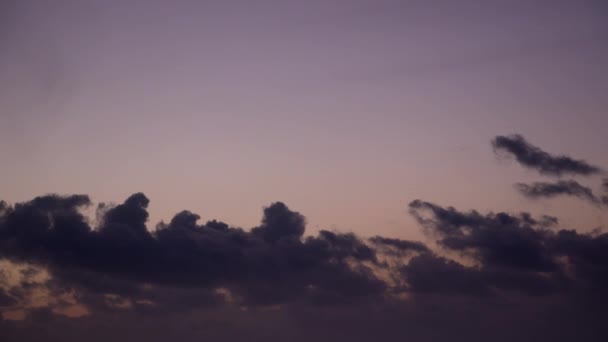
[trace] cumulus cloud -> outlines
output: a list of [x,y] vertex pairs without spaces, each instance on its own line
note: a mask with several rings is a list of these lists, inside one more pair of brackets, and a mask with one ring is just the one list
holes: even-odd
[[[462,277],[455,285],[466,283],[476,284],[480,283],[487,287],[505,290],[515,290],[531,294],[546,294],[587,289],[605,291],[608,285],[608,234],[588,234],[553,227],[557,222],[553,219],[536,220],[526,213],[515,215],[502,212],[482,214],[476,211],[462,212],[450,207],[445,208],[429,202],[414,200],[409,206],[413,215],[437,241],[444,248],[469,258],[475,265],[472,269],[479,273],[472,273],[471,268],[462,268],[447,261],[431,259],[423,261],[433,267],[442,270],[441,274],[452,274]],[[472,286],[462,286],[463,289],[476,288]],[[412,270],[405,269],[411,275]],[[476,287],[482,289],[481,285]]]
[[89,198],[83,195],[63,196],[53,195],[38,197],[31,201],[6,207],[0,221],[0,255],[8,260],[44,265],[61,281],[84,288],[91,292],[109,292],[123,296],[143,296],[147,293],[138,289],[138,285],[149,284],[160,287],[195,287],[207,301],[212,302],[218,289],[225,289],[243,305],[272,305],[294,300],[314,301],[318,303],[342,301],[352,298],[382,295],[387,285],[373,274],[372,267],[379,265],[375,250],[355,235],[324,231],[315,236],[304,237],[305,218],[279,201],[265,208],[261,224],[247,231],[214,220],[198,225],[199,215],[186,211],[179,212],[168,224],[162,223],[152,232],[146,229],[148,198],[139,192],[131,196],[121,204],[106,210],[98,227],[91,227],[81,212],[82,208],[91,205]]
[[199,225],[200,216],[188,211],[178,212],[169,223],[160,223],[154,232],[146,229],[148,197],[138,192],[120,204],[106,209],[98,225],[92,226],[81,210],[93,203],[84,195],[61,196],[49,195],[11,206],[4,204],[0,224],[0,252],[2,257],[15,262],[31,264],[46,268],[52,277],[45,286],[53,293],[76,293],[78,298],[92,308],[138,308],[142,310],[163,310],[167,308],[216,306],[228,303],[248,307],[281,305],[289,303],[306,303],[310,305],[340,305],[355,301],[393,301],[403,294],[427,293],[495,296],[497,290],[530,295],[544,295],[579,288],[600,288],[608,281],[608,234],[593,236],[566,230],[556,230],[557,219],[549,216],[535,218],[528,214],[464,212],[419,200],[410,203],[409,210],[443,251],[459,253],[466,260],[450,259],[420,242],[377,236],[367,239],[348,233],[321,231],[312,237],[305,234],[305,217],[279,201],[264,209],[261,225],[245,231],[214,220]]
[[[6,340],[40,337],[23,327],[42,326],[51,320],[74,332],[82,324],[101,331],[99,323],[117,315],[130,322],[123,329],[134,329],[143,337],[150,328],[139,325],[137,317],[172,319],[178,315],[183,319],[214,313],[235,320],[235,329],[246,329],[243,324],[294,314],[284,323],[292,326],[282,330],[275,326],[265,328],[297,340],[293,325],[308,325],[317,332],[309,336],[334,336],[337,327],[322,325],[332,317],[341,317],[335,324],[357,325],[356,329],[345,330],[343,337],[370,336],[366,329],[387,329],[386,337],[407,335],[400,323],[404,318],[416,323],[408,331],[418,331],[420,341],[433,335],[418,329],[423,317],[431,317],[447,332],[458,325],[448,324],[451,315],[463,315],[457,308],[462,305],[476,312],[480,324],[497,324],[495,315],[506,314],[521,315],[517,308],[542,308],[547,316],[555,303],[589,303],[578,307],[564,304],[563,312],[578,312],[582,318],[592,310],[603,313],[604,307],[591,304],[608,299],[608,234],[579,232],[557,228],[560,222],[552,216],[534,217],[528,214],[466,212],[420,200],[411,201],[408,209],[437,248],[419,242],[379,236],[365,238],[356,235],[322,230],[314,235],[306,235],[306,218],[279,201],[264,208],[260,225],[249,229],[236,228],[214,219],[200,224],[200,216],[188,211],[180,211],[167,223],[160,223],[153,232],[147,228],[149,199],[138,192],[117,206],[104,205],[94,226],[82,211],[93,204],[86,195],[49,195],[13,205],[3,203],[0,218],[0,256],[20,267],[10,275],[4,274],[0,281],[0,306],[5,319],[26,319],[22,323],[0,322]],[[193,335],[227,338],[228,329],[214,329]],[[247,334],[232,337],[237,340],[261,335],[254,329]],[[576,326],[596,327],[587,319],[576,319]],[[379,322],[394,322],[386,325],[370,322],[368,317],[377,317]],[[172,335],[165,330],[149,338]],[[592,332],[588,336],[592,341],[599,334]],[[100,337],[113,335],[100,332]],[[564,322],[562,317],[553,322]]]
[[513,155],[519,164],[527,168],[533,169],[544,175],[551,176],[560,176],[568,174],[572,175],[589,176],[601,173],[603,171],[598,167],[590,164],[583,160],[579,160],[563,155],[553,155],[530,143],[520,134],[505,136],[497,136],[492,140],[492,144],[495,151],[503,151]]
[[[106,331],[101,323],[119,315],[121,327],[149,340],[164,340],[183,335],[140,325],[139,317],[155,318],[179,326],[192,317],[206,317],[207,323],[218,319],[235,320],[233,330],[221,326],[194,333],[192,339],[208,338],[238,340],[269,339],[259,332],[265,330],[292,340],[368,339],[383,330],[385,339],[415,335],[420,342],[438,337],[421,328],[430,318],[448,338],[468,323],[457,318],[474,313],[478,326],[496,326],[503,318],[524,317],[531,309],[560,327],[558,334],[522,319],[523,335],[498,336],[490,330],[458,335],[464,340],[524,340],[529,336],[544,336],[556,341],[570,339],[565,322],[577,327],[573,332],[585,331],[585,340],[599,341],[605,332],[595,318],[605,313],[608,302],[608,234],[597,230],[587,233],[561,228],[558,218],[520,213],[464,211],[421,200],[410,201],[408,209],[427,237],[426,243],[377,235],[369,238],[329,230],[306,234],[306,217],[279,201],[263,209],[260,224],[247,230],[215,220],[203,221],[200,215],[186,210],[179,212],[167,223],[163,222],[148,230],[148,197],[136,192],[119,205],[98,204],[94,221],[84,214],[94,204],[87,195],[47,195],[11,205],[0,200],[0,281],[0,337],[4,340],[37,340],[41,337],[29,330],[53,322],[73,332],[84,328],[96,330],[101,341],[117,336]],[[552,156],[517,136],[495,138],[494,147],[512,152],[521,164],[553,177],[565,174],[589,175],[601,172],[597,167],[563,156]],[[515,184],[518,191],[530,199],[572,196],[597,204],[608,203],[608,178],[597,193],[573,180]],[[273,325],[262,329],[258,326],[287,315],[283,326]],[[403,331],[403,319],[413,323]],[[55,332],[54,339],[71,340]],[[230,335],[229,331],[248,331]]]

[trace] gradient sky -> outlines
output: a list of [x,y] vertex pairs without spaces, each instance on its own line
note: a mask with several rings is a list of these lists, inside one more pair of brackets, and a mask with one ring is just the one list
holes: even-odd
[[608,214],[588,204],[564,200],[530,202],[513,191],[513,182],[535,180],[537,175],[493,154],[490,141],[495,135],[519,133],[548,151],[573,155],[607,168],[608,86],[608,6],[600,0],[478,1],[316,0],[304,1],[170,1],[96,1],[3,1],[0,10],[0,192],[4,200],[18,202],[46,193],[86,193],[96,202],[120,200],[140,190],[151,199],[149,227],[183,209],[248,228],[258,223],[260,208],[280,199],[307,216],[312,231],[323,228],[400,237],[416,237],[419,230],[407,213],[407,203],[417,197],[464,209],[557,212],[565,224],[588,230],[608,223]]
[[608,4],[601,0],[0,0],[0,341],[237,341],[352,342],[385,341],[608,342],[608,133]]

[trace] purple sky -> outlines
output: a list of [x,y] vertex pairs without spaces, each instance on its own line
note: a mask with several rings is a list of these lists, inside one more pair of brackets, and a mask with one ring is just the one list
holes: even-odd
[[608,341],[608,152],[608,4],[603,0],[107,0],[0,0],[0,341],[185,341],[311,341],[514,342]]
[[0,41],[0,189],[3,199],[16,203],[44,193],[88,193],[94,201],[115,201],[141,190],[150,198],[151,226],[184,208],[246,228],[258,224],[260,208],[280,199],[307,216],[311,230],[326,228],[399,237],[415,237],[420,232],[406,212],[407,203],[417,197],[464,209],[557,212],[565,224],[585,229],[606,225],[608,216],[594,206],[568,200],[528,201],[513,190],[514,182],[536,180],[536,174],[495,156],[489,142],[495,135],[519,133],[548,151],[572,155],[608,168],[608,125],[607,10],[603,1],[399,1],[395,0],[227,1],[101,1],[3,1]]

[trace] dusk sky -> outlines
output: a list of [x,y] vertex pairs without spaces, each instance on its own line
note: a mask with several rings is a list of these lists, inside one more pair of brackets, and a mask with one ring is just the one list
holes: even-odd
[[[6,341],[39,341],[34,330],[44,331],[49,340],[79,341],[87,326],[102,340],[198,340],[209,338],[224,341],[269,340],[367,341],[374,338],[418,341],[494,339],[500,341],[606,340],[608,331],[591,318],[568,320],[566,312],[592,317],[605,313],[608,302],[608,105],[608,4],[601,0],[233,0],[204,1],[114,0],[0,1],[0,201],[0,330]],[[306,255],[306,267],[284,266],[281,258]],[[180,229],[218,230],[218,235],[175,235]],[[535,240],[518,247],[523,238],[506,241],[509,228]],[[371,328],[354,333],[340,332],[363,321]],[[480,243],[504,224],[494,243]],[[562,331],[547,332],[545,327],[570,322]],[[183,260],[168,251],[177,245],[185,252]],[[190,252],[182,237],[204,250]],[[220,305],[210,298],[220,293],[227,299]],[[198,324],[215,326],[209,331],[193,329]],[[438,332],[425,331],[425,325],[437,326]],[[226,222],[219,229],[207,220]],[[310,297],[311,288],[325,295]],[[146,262],[162,265],[153,271]],[[595,301],[605,306],[584,306]],[[113,336],[107,326],[118,327]]]

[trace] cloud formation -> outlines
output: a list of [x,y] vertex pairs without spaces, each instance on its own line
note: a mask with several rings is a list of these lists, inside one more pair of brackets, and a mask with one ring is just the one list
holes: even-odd
[[[162,317],[162,322],[180,325],[183,320],[213,313],[235,321],[233,330],[249,332],[227,336],[230,329],[218,328],[196,333],[193,338],[248,340],[266,330],[291,340],[336,340],[380,336],[366,329],[380,329],[386,338],[418,335],[417,341],[431,340],[436,336],[420,328],[431,319],[447,339],[468,323],[453,318],[475,313],[477,326],[493,326],[505,318],[522,317],[531,310],[553,322],[560,334],[522,320],[519,327],[522,334],[510,338],[490,332],[459,333],[463,340],[523,340],[530,336],[542,336],[556,341],[569,340],[567,326],[574,326],[572,332],[586,331],[585,340],[600,341],[605,332],[595,318],[604,314],[608,303],[608,234],[597,230],[587,233],[561,228],[557,217],[519,213],[464,211],[421,200],[410,201],[408,209],[427,237],[426,243],[376,235],[369,238],[324,229],[312,235],[306,233],[306,217],[278,201],[263,209],[260,224],[247,230],[215,220],[202,221],[199,215],[185,210],[177,213],[168,223],[160,222],[152,231],[148,226],[148,197],[136,192],[119,205],[97,204],[95,224],[84,213],[94,205],[87,195],[45,195],[12,206],[0,200],[0,314],[0,340],[37,340],[41,336],[28,333],[28,327],[40,327],[51,321],[78,332],[82,324],[98,332],[100,340],[117,337],[99,325],[118,314],[123,331],[137,328],[137,335],[152,341],[176,337],[163,331],[152,334],[151,326],[141,327],[139,317]],[[530,199],[574,196],[596,204],[608,203],[608,179],[603,180],[601,194],[573,180],[515,184],[519,192]],[[600,172],[597,167],[562,156],[554,157],[522,140],[529,151],[519,162],[548,175],[576,174],[588,175]],[[287,328],[272,325],[261,330],[256,324],[294,314],[283,322]],[[303,324],[311,334],[294,333],[294,325]],[[415,322],[404,331],[402,321]],[[70,339],[57,333],[55,339]],[[370,322],[370,317],[377,317],[379,323]]]
[[[5,320],[0,320],[0,339],[8,341],[36,341],[42,336],[34,332],[44,327],[48,338],[71,342],[76,331],[96,331],[93,340],[124,339],[125,331],[153,342],[177,337],[185,341],[207,338],[240,341],[284,337],[293,341],[349,339],[355,341],[382,336],[387,339],[414,335],[421,342],[458,335],[463,341],[494,339],[498,341],[523,340],[532,335],[564,342],[582,332],[588,341],[601,341],[606,332],[598,320],[604,314],[608,298],[608,233],[583,233],[560,228],[558,219],[550,216],[534,217],[528,214],[466,212],[420,200],[411,201],[408,208],[435,247],[425,243],[379,236],[365,238],[349,233],[327,231],[306,235],[306,218],[279,201],[264,209],[260,225],[247,230],[230,226],[214,219],[201,224],[199,215],[182,210],[167,223],[159,223],[154,231],[147,228],[149,198],[137,192],[117,206],[97,205],[97,225],[92,225],[82,210],[93,205],[87,195],[46,195],[16,205],[0,204],[0,256],[19,267],[0,275],[0,309]],[[198,326],[204,316],[205,329],[184,331],[184,327]],[[546,327],[531,323],[540,316],[549,323]],[[496,334],[502,329],[520,332],[512,335]],[[477,328],[506,324],[499,330]],[[426,329],[431,322],[440,335]],[[515,330],[513,317],[522,317]]]
[[134,284],[149,284],[160,286],[195,287],[208,298],[219,289],[225,289],[243,305],[271,305],[293,300],[304,300],[322,303],[382,294],[387,285],[372,274],[371,266],[379,264],[375,251],[354,235],[322,231],[316,236],[303,237],[305,226],[305,218],[279,201],[265,208],[261,224],[247,231],[216,221],[198,225],[199,216],[187,211],[180,212],[167,224],[161,223],[153,233],[146,228],[148,198],[137,192],[121,204],[106,210],[98,227],[91,227],[79,210],[92,204],[88,197],[81,195],[66,196],[48,195],[10,207],[6,207],[0,221],[0,255],[14,261],[43,265],[66,281],[93,291],[101,291],[99,278],[113,278],[117,284],[107,284],[111,293],[129,296],[137,291]]
[[533,169],[544,175],[551,176],[560,176],[570,174],[570,175],[589,176],[601,173],[603,171],[598,167],[590,164],[583,160],[579,160],[563,155],[552,155],[531,144],[521,135],[516,134],[507,136],[497,136],[492,140],[492,144],[495,151],[503,151],[511,154],[515,157],[519,164],[527,168]]
[[600,204],[603,200],[596,196],[591,189],[573,180],[567,180],[569,181],[546,182],[535,182],[531,184],[519,183],[515,185],[516,189],[523,195],[528,198],[532,199],[551,198],[559,196],[571,196],[586,200],[594,204]]
[[452,290],[465,289],[478,289],[479,293],[492,289],[514,290],[536,295],[567,291],[590,290],[605,292],[608,287],[608,233],[598,234],[587,234],[565,229],[557,230],[554,226],[558,224],[557,218],[549,217],[535,219],[526,213],[515,215],[502,212],[496,213],[481,214],[476,211],[461,212],[451,207],[446,208],[427,202],[417,200],[410,203],[410,210],[419,223],[436,239],[438,244],[447,250],[456,252],[472,260],[476,267],[466,268],[448,261],[431,259],[426,261],[430,268],[434,267],[440,270],[440,274],[452,274],[450,278],[459,279]]
[[[578,289],[604,289],[608,284],[608,234],[590,235],[568,230],[556,230],[557,219],[549,216],[535,218],[528,214],[462,212],[420,200],[409,203],[410,212],[441,249],[436,252],[421,242],[377,236],[367,239],[355,235],[322,230],[315,236],[305,235],[306,218],[278,201],[264,209],[261,224],[249,230],[232,227],[215,219],[199,225],[200,216],[188,211],[178,212],[169,223],[160,223],[154,231],[146,229],[148,197],[137,192],[115,207],[100,204],[97,211],[102,213],[99,225],[92,227],[81,210],[92,204],[87,195],[46,195],[12,206],[3,203],[0,218],[0,257],[49,270],[50,278],[44,285],[46,290],[57,294],[73,291],[77,298],[68,303],[81,302],[93,311],[133,308],[140,310],[184,309],[190,307],[215,307],[229,303],[240,306],[261,307],[299,303],[310,305],[333,306],[360,301],[391,302],[406,294],[497,296],[497,291],[535,296],[569,292]],[[443,255],[455,252],[465,259],[453,259]],[[20,297],[2,295],[3,302]]]

